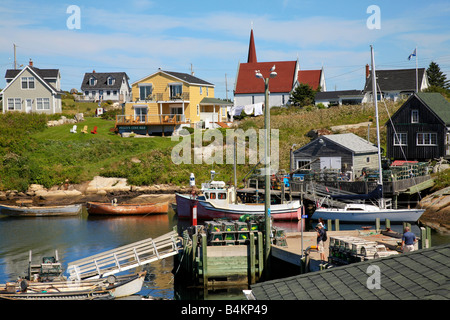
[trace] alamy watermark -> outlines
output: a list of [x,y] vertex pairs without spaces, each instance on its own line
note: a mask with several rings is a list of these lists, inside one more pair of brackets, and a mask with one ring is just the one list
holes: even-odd
[[[269,162],[272,171],[278,171],[279,165],[279,129],[270,129],[270,143],[269,156],[266,163],[265,155],[266,151],[265,139],[267,130],[261,128],[258,132],[254,129],[249,129],[245,131],[241,129],[226,129],[224,136],[221,130],[215,129],[210,129],[203,131],[200,129],[195,129],[193,135],[174,135],[171,137],[172,141],[178,141],[182,139],[172,150],[171,158],[174,164],[215,164],[235,164],[234,155],[236,155],[236,164],[245,164],[248,157],[248,164],[256,164],[260,163],[264,165]],[[204,147],[204,142],[212,142]],[[193,149],[192,146],[192,136],[193,138]],[[187,133],[187,130],[183,130]]]
[[367,28],[371,30],[376,29],[381,29],[381,11],[379,6],[375,5],[370,5],[367,9],[366,13],[371,14],[367,20],[366,23]]
[[376,289],[381,289],[381,271],[378,265],[369,265],[365,273],[370,274],[370,275],[367,280],[366,284],[367,288],[371,290]]
[[81,29],[81,10],[79,6],[75,5],[71,5],[67,7],[66,13],[71,15],[67,18],[66,23],[67,28],[71,30],[76,29]]

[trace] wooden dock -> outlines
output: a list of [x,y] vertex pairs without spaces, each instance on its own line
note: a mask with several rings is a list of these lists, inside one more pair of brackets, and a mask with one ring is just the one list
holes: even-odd
[[[386,251],[395,251],[400,253],[401,239],[402,235],[395,232],[384,230],[348,230],[344,231],[327,231],[328,240],[324,244],[325,263],[320,260],[320,254],[316,251],[317,239],[317,232],[303,232],[303,237],[301,232],[292,232],[288,233],[286,238],[287,246],[282,246],[272,245],[271,251],[272,257],[276,258],[293,265],[297,267],[304,272],[318,271],[330,264],[334,258],[330,259],[330,239],[341,237],[351,237],[360,239],[361,241],[374,242],[378,245],[386,247]],[[422,228],[419,240],[415,245],[416,249],[430,247],[431,245],[431,237],[428,229]],[[308,261],[305,260],[305,254],[302,255],[302,252],[307,252]],[[308,265],[308,270],[304,270],[306,262]],[[371,255],[370,259],[374,258]]]

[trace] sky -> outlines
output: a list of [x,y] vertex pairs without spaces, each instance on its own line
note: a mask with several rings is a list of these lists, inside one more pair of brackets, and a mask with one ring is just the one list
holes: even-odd
[[[370,64],[370,45],[374,46],[376,69],[416,68],[416,58],[407,59],[417,46],[417,66],[427,68],[432,60],[437,63],[450,80],[450,4],[448,0],[436,1],[397,0],[383,1],[257,0],[198,1],[174,0],[83,1],[1,0],[0,7],[0,88],[5,87],[4,72],[14,67],[14,43],[16,47],[16,58],[18,66],[27,64],[31,58],[35,67],[60,69],[62,90],[79,89],[85,72],[126,72],[132,83],[161,69],[169,71],[190,73],[215,85],[215,97],[232,99],[238,63],[247,61],[250,32],[253,27],[258,62],[298,60],[301,70],[324,69],[327,90],[364,89],[365,64]],[[76,5],[79,11],[73,11],[71,5]]]

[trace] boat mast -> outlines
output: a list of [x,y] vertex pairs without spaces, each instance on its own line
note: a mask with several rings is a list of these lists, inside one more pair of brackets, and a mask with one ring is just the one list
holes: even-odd
[[[372,91],[375,108],[376,125],[377,131],[377,139],[378,157],[379,179],[379,185],[383,186],[382,170],[381,159],[380,135],[379,124],[378,105],[377,102],[377,87],[376,80],[375,67],[374,52],[372,44],[371,47],[371,53],[372,75]],[[384,208],[384,204],[383,197],[382,197],[380,205]]]

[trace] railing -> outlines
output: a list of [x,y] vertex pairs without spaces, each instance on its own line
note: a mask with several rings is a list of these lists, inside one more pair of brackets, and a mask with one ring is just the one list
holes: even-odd
[[148,124],[152,125],[155,124],[174,124],[185,123],[186,121],[185,115],[181,114],[149,114],[145,115],[140,115],[142,116],[134,115],[116,115],[116,125],[137,125],[141,124],[143,125]]

